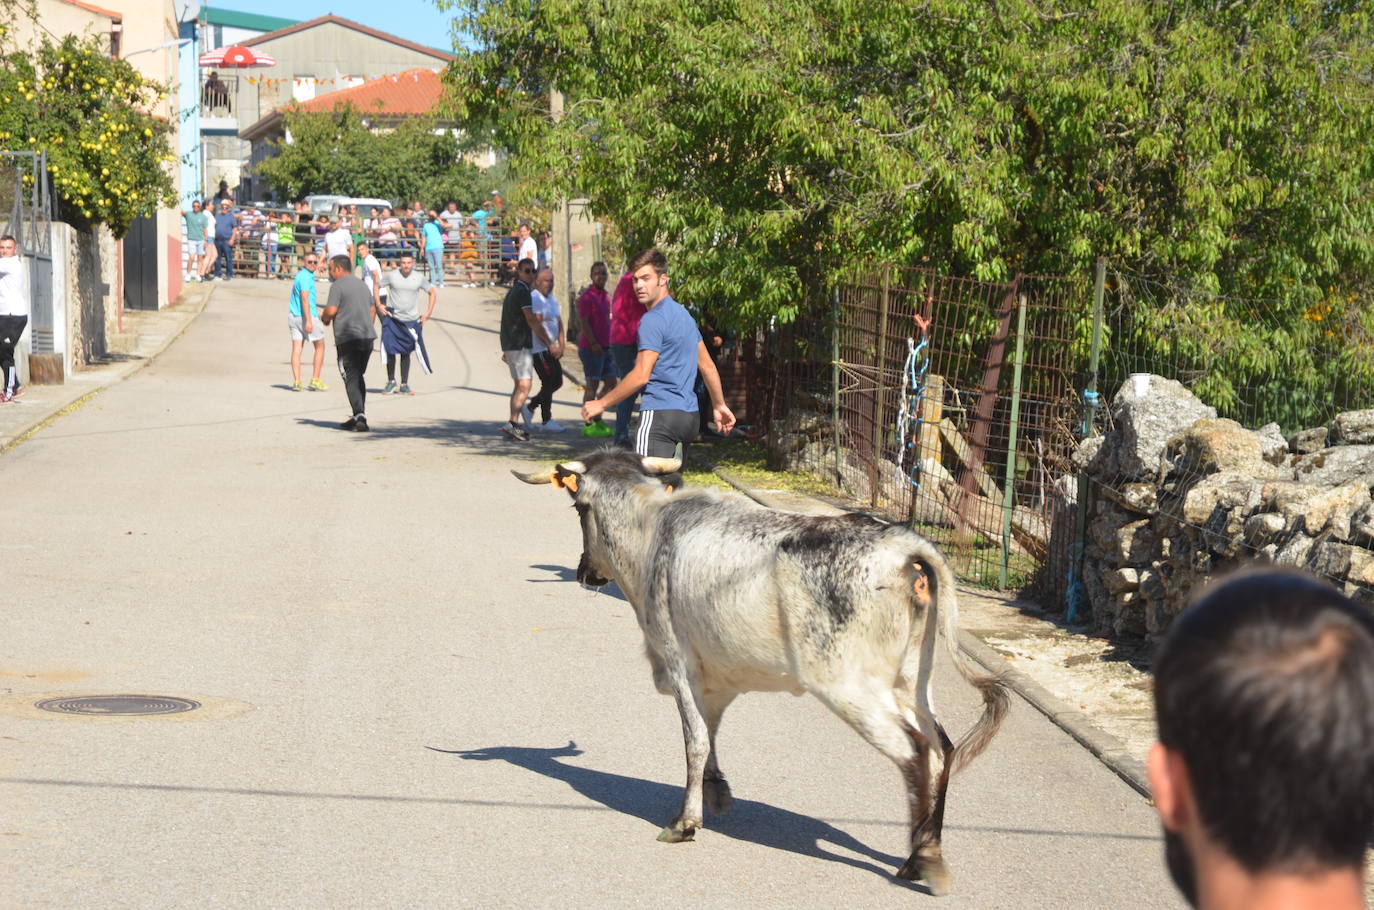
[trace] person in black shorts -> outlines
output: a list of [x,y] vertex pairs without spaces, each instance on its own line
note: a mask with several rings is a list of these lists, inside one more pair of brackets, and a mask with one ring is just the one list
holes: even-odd
[[633,370],[606,395],[583,404],[582,420],[593,421],[611,406],[643,389],[640,423],[633,440],[634,451],[641,455],[676,457],[678,444],[685,445],[695,439],[699,428],[698,404],[694,387],[698,372],[704,380],[719,433],[728,434],[736,422],[733,414],[724,401],[719,375],[691,314],[668,294],[667,259],[656,248],[642,251],[628,264],[636,297],[648,309],[638,327],[638,352]]

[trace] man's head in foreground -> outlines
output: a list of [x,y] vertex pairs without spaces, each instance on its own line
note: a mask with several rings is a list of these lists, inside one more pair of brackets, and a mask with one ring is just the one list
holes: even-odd
[[1210,586],[1175,622],[1154,664],[1158,736],[1147,761],[1151,786],[1165,831],[1167,860],[1172,877],[1193,906],[1208,907],[1362,907],[1363,858],[1374,823],[1374,616],[1323,582],[1297,571],[1250,570]]

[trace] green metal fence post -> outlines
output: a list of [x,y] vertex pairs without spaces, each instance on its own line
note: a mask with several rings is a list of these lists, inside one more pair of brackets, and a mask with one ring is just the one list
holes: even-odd
[[[1086,470],[1080,466],[1076,510],[1076,535],[1073,560],[1070,569],[1065,620],[1068,624],[1076,622],[1081,608],[1088,607],[1086,590],[1083,580],[1087,530],[1087,504],[1089,485]],[[1097,385],[1103,322],[1103,302],[1105,283],[1105,258],[1099,257],[1096,263],[1094,289],[1092,338],[1088,381],[1083,394],[1084,408],[1081,438],[1086,438],[1094,432],[1094,418],[1096,410],[1101,406]]]
[[1002,529],[1002,549],[999,573],[999,588],[1007,588],[1011,539],[1011,531],[1014,509],[1014,482],[1017,457],[1018,427],[1026,321],[1026,298],[1022,293],[1018,298],[1017,330],[1013,364],[1013,389],[1007,448],[1007,459],[1004,477]]

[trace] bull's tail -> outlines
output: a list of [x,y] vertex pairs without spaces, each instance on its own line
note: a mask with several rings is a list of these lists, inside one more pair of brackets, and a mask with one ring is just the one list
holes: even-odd
[[924,573],[924,582],[919,576],[916,581],[916,596],[920,597],[923,582],[931,586],[928,597],[925,650],[933,658],[937,619],[951,660],[958,671],[980,693],[983,703],[983,713],[973,726],[951,747],[946,744],[945,762],[950,774],[955,773],[983,751],[999,729],[1009,708],[1009,696],[1004,682],[996,676],[982,674],[973,669],[958,648],[958,605],[953,574],[944,558],[927,541],[913,555],[914,568]]

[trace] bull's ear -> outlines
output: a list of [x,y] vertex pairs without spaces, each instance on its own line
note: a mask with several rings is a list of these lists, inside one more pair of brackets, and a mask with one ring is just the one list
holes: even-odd
[[572,493],[577,493],[579,477],[586,471],[585,465],[579,461],[571,461],[558,464],[552,472],[552,481],[556,487],[568,489]]

